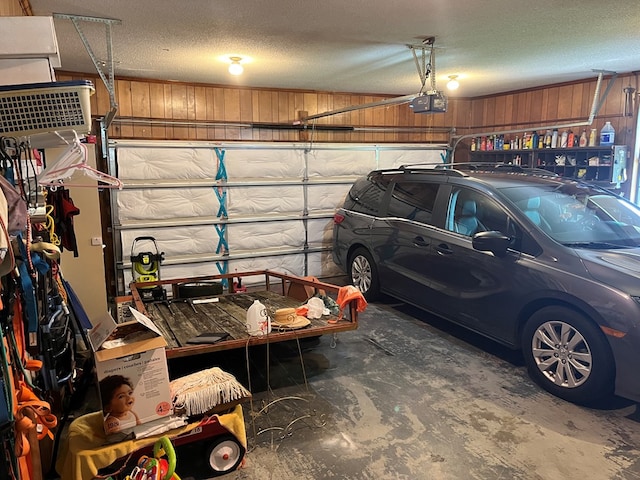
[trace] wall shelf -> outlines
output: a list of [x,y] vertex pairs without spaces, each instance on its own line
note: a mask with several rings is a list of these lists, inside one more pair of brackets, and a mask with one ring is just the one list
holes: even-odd
[[525,167],[534,167],[548,170],[564,177],[578,179],[596,183],[617,184],[623,181],[622,172],[626,166],[627,147],[623,145],[610,146],[561,148],[550,148],[507,150],[470,151],[471,162],[489,162],[515,164]]

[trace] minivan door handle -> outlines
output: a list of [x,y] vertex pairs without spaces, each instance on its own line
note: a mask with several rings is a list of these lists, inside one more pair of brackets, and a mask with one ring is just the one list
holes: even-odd
[[439,244],[439,245],[435,247],[435,248],[438,253],[439,254],[444,255],[448,255],[453,253],[453,252],[449,247],[447,244]]
[[425,240],[422,236],[417,236],[413,238],[413,243],[415,246],[422,247],[429,246],[430,242],[426,241]]

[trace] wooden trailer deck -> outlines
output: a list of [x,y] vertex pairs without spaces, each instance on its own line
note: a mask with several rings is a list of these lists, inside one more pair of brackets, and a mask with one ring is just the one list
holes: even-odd
[[[168,343],[167,358],[175,358],[269,343],[355,330],[358,325],[356,300],[352,300],[344,307],[342,320],[334,315],[323,316],[319,319],[310,319],[311,325],[300,329],[279,331],[274,330],[266,336],[249,336],[246,327],[246,312],[255,299],[259,300],[272,311],[281,308],[297,307],[304,304],[308,293],[323,290],[327,295],[335,300],[341,287],[336,285],[265,270],[230,274],[169,280],[139,284],[131,283],[131,289],[134,307],[151,318],[161,331]],[[198,297],[182,298],[178,295],[180,285],[222,281],[227,280],[230,286],[226,293],[214,296],[220,299],[213,303],[192,303]],[[140,290],[144,287],[171,284],[173,295],[169,302],[142,302]],[[233,278],[264,276],[264,281],[259,288],[253,287],[251,291],[239,293],[233,290]],[[230,335],[224,340],[209,344],[190,344],[186,341],[204,332],[225,332]]]

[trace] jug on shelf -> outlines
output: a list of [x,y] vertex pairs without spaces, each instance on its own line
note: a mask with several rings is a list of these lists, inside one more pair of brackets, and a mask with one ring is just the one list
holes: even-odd
[[608,120],[602,129],[600,133],[600,146],[610,146],[614,144],[615,136],[615,129]]
[[246,324],[249,335],[254,336],[260,336],[265,335],[271,332],[271,320],[266,308],[259,300],[255,300],[251,306],[247,309]]

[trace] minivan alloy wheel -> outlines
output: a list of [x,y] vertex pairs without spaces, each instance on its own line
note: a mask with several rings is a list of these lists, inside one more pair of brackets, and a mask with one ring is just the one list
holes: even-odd
[[557,385],[572,388],[576,387],[584,383],[590,375],[593,361],[590,348],[584,337],[570,325],[561,321],[549,321],[539,326],[532,339],[532,349],[536,364],[540,370],[546,377]]
[[615,364],[610,347],[601,329],[597,324],[574,309],[559,305],[550,305],[537,310],[525,323],[522,333],[522,346],[523,354],[530,376],[547,391],[561,398],[584,405],[594,405],[612,394],[615,375]]
[[360,291],[365,292],[369,290],[371,286],[371,266],[365,257],[361,256],[358,256],[354,258],[351,269],[351,276],[354,284]]
[[377,298],[379,290],[379,285],[377,267],[368,251],[364,248],[357,248],[350,257],[348,271],[352,285],[359,289],[369,302]]

